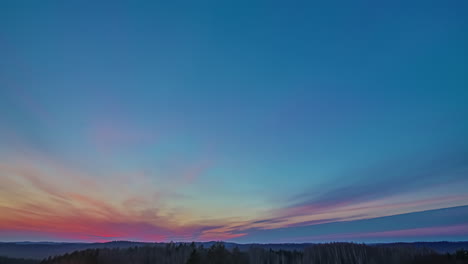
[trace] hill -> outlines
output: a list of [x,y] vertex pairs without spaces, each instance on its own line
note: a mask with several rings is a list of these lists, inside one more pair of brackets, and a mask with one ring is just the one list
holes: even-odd
[[[52,256],[57,256],[76,251],[89,249],[114,248],[121,248],[123,249],[133,247],[164,245],[168,243],[151,243],[124,241],[116,241],[104,243],[74,243],[28,242],[0,243],[0,256],[16,258],[22,258],[43,259]],[[418,248],[427,248],[439,253],[453,253],[457,250],[462,249],[468,249],[468,242],[417,242],[413,243],[401,243],[379,244],[374,244],[381,246],[412,246]],[[227,249],[232,249],[237,247],[242,251],[246,251],[252,247],[260,248],[270,250],[287,250],[292,251],[294,250],[301,251],[314,244],[306,243],[297,244],[295,243],[271,244],[237,244],[228,242],[224,244]],[[202,246],[207,248],[217,243],[213,241],[211,242],[196,242],[196,246]]]

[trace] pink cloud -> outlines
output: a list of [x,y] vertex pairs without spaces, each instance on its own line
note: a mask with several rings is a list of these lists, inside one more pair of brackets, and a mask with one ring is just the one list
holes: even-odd
[[[174,209],[160,200],[155,204],[152,196],[148,197],[145,193],[137,194],[130,192],[122,192],[119,197],[109,197],[98,188],[100,184],[96,183],[91,186],[91,192],[84,186],[68,183],[77,181],[82,182],[81,178],[87,179],[76,172],[68,171],[62,167],[56,168],[56,162],[44,162],[37,166],[26,159],[22,162],[7,164],[0,163],[0,184],[5,190],[3,198],[4,202],[0,208],[0,233],[9,231],[9,237],[20,237],[26,232],[67,240],[101,241],[107,239],[126,239],[148,241],[165,241],[174,239],[193,240],[202,233],[218,227],[204,224],[200,221],[194,221],[183,216],[191,217],[186,209]],[[221,238],[224,234],[212,233],[211,239]],[[194,170],[193,178],[201,171],[202,166]],[[54,181],[53,173],[59,173],[60,177]],[[210,233],[206,233],[203,238],[210,239]],[[82,191],[78,192],[77,187]]]

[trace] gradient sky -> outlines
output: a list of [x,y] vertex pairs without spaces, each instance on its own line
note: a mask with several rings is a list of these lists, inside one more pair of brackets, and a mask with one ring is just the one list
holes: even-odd
[[239,242],[396,241],[468,240],[468,2],[464,0],[383,1],[224,1],[29,1],[4,0],[0,2],[0,241],[98,241],[121,240],[158,241],[225,240]]

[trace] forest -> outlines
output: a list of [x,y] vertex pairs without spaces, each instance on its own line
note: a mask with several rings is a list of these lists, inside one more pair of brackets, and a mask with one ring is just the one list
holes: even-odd
[[417,248],[406,246],[383,246],[348,243],[333,243],[312,245],[302,250],[273,250],[253,246],[246,250],[241,250],[237,247],[228,250],[223,243],[219,242],[208,248],[192,243],[173,243],[157,246],[148,246],[124,248],[111,248],[89,249],[49,258],[43,260],[39,264],[173,264],[309,264],[424,264],[459,264],[468,263],[468,251],[460,250],[453,254],[439,254],[432,250],[423,248]]

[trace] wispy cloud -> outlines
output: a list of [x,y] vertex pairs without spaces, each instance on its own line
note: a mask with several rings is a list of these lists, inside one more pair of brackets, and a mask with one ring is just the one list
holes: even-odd
[[[392,186],[400,184],[403,179],[416,190],[432,189],[439,182],[438,177],[454,172],[464,174],[466,166],[462,157],[443,163],[429,164],[431,174],[421,173],[410,179],[410,175],[423,170],[418,166],[394,171],[396,178],[392,180],[375,179],[371,184],[353,185],[353,189],[339,187],[315,196],[305,193],[293,198],[288,206],[274,208],[249,217],[223,218],[216,219],[199,213],[196,207],[182,207],[175,205],[173,195],[177,195],[177,190],[195,184],[205,172],[215,165],[212,159],[203,159],[177,171],[175,175],[171,175],[165,185],[159,186],[145,173],[125,174],[101,178],[79,172],[48,156],[35,153],[17,160],[0,163],[0,228],[0,232],[11,232],[16,230],[19,236],[26,231],[67,239],[88,240],[103,239],[129,239],[153,241],[174,240],[224,240],[249,239],[269,232],[273,235],[280,230],[293,230],[297,228],[320,226],[335,223],[348,222],[410,212],[417,210],[426,210],[466,204],[468,200],[468,195],[457,193],[441,193],[436,196],[413,195],[406,187],[398,188]],[[293,233],[284,233],[275,238],[295,240],[301,238]],[[374,234],[390,236],[389,230],[377,231],[364,232],[369,238]],[[137,188],[129,188],[130,183],[138,184]],[[459,180],[458,174],[452,177],[454,181]],[[381,173],[390,173],[383,169]],[[428,179],[423,182],[413,182]],[[389,189],[383,190],[389,184]]]
[[129,183],[137,180],[130,174],[100,178],[67,168],[58,161],[48,156],[29,153],[16,160],[10,159],[6,162],[0,162],[0,233],[9,233],[10,237],[16,234],[20,236],[26,232],[31,232],[44,237],[54,237],[58,239],[94,241],[97,237],[101,240],[128,239],[151,241],[217,239],[228,239],[240,235],[218,231],[227,222],[206,220],[195,213],[197,208],[181,208],[172,204],[178,188],[194,183],[200,175],[212,166],[212,162],[203,162],[181,169],[179,177],[173,177],[173,184],[169,183],[164,186],[159,187],[146,176],[137,179],[139,188],[127,188]]
[[[408,238],[413,240],[418,239],[423,240],[427,239],[431,240],[431,236],[438,237],[455,235],[461,237],[468,237],[466,230],[466,217],[468,217],[468,206],[455,207],[418,212],[366,219],[347,221],[332,221],[328,223],[321,223],[310,225],[294,226],[271,229],[259,229],[249,230],[248,234],[234,240],[241,242],[292,242],[290,241],[301,242],[336,241],[383,241],[387,238],[393,236],[400,236],[401,240]],[[408,231],[408,236],[405,236],[405,230]]]
[[[383,164],[373,169],[350,174],[349,178],[364,179],[344,186],[339,186],[317,193],[317,186],[311,190],[292,197],[288,206],[272,210],[271,214],[275,216],[276,221],[280,219],[304,219],[308,217],[315,221],[314,217],[328,215],[338,215],[340,219],[349,220],[355,219],[356,215],[363,217],[374,217],[405,212],[418,206],[429,210],[431,205],[438,207],[445,203],[445,206],[455,205],[459,202],[468,202],[468,195],[449,195],[443,193],[435,196],[431,194],[429,198],[413,196],[409,198],[409,194],[431,189],[449,183],[461,184],[466,181],[464,177],[468,172],[468,155],[464,152],[458,152],[430,159],[417,158],[411,161]],[[406,201],[398,201],[398,197],[406,197]]]
[[297,237],[297,241],[361,241],[367,239],[381,239],[390,238],[396,240],[411,238],[436,237],[450,236],[455,237],[464,237],[468,236],[468,224],[464,224],[460,225],[440,226],[422,228],[402,229],[387,231],[376,232],[350,233],[342,233],[322,235],[317,236]]

